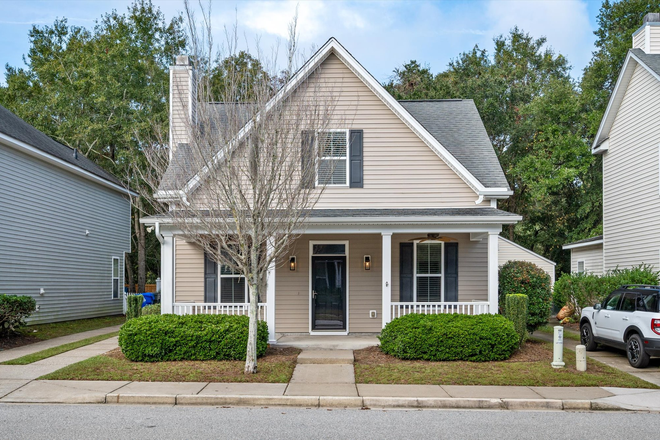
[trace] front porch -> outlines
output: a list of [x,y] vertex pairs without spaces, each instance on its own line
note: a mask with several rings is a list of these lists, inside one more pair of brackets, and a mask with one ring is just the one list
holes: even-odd
[[[324,233],[309,231],[297,240],[290,255],[271,268],[266,296],[260,299],[258,317],[268,323],[271,343],[282,341],[282,337],[300,336],[317,337],[362,334],[376,335],[392,319],[412,313],[434,314],[455,313],[474,315],[497,312],[498,262],[498,235],[501,225],[487,227],[442,225],[443,227],[409,227],[405,230],[378,232],[362,226],[357,230],[334,230],[326,225]],[[162,313],[248,315],[247,291],[237,302],[227,302],[223,289],[227,280],[221,275],[209,281],[203,252],[174,234],[163,241],[164,258],[172,263],[171,293],[167,294],[167,280],[163,281]],[[217,287],[209,290],[209,282]],[[234,281],[234,289],[241,284]]]

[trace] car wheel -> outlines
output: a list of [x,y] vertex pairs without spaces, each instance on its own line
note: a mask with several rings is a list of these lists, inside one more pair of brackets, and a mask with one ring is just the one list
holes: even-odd
[[597,347],[597,343],[594,340],[592,329],[590,323],[583,323],[580,328],[580,334],[581,344],[585,346],[587,351],[595,351]]
[[642,338],[637,334],[633,334],[628,338],[627,343],[627,354],[630,365],[636,368],[644,368],[648,365],[650,360],[650,356],[646,352],[644,348]]

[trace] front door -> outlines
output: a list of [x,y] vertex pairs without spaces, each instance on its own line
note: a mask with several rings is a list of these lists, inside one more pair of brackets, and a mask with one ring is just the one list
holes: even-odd
[[346,330],[346,256],[312,256],[312,330],[318,331],[331,330]]

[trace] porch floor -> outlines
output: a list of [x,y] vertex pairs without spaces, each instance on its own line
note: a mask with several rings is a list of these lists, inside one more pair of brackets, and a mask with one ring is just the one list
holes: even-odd
[[327,336],[323,335],[287,335],[277,338],[277,346],[288,346],[303,349],[330,350],[342,349],[345,350],[356,350],[379,345],[379,341],[376,335],[339,335],[335,336],[331,335]]

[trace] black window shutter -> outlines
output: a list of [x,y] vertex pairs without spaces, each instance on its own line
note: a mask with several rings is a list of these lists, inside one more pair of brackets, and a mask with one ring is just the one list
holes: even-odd
[[309,130],[305,130],[302,132],[301,151],[301,169],[305,174],[301,183],[302,188],[314,188],[315,184],[315,172],[308,172],[315,169],[314,144],[315,140],[314,131]]
[[402,302],[410,302],[414,301],[413,283],[414,271],[414,266],[413,268],[414,261],[413,256],[414,244],[409,242],[400,243],[400,257],[399,261],[400,265],[399,272],[399,280],[400,284],[399,301]]
[[217,289],[218,285],[217,281],[218,271],[218,267],[217,263],[210,258],[206,252],[204,255],[204,301],[207,303],[217,303]]
[[363,130],[350,130],[350,142],[349,144],[350,154],[349,158],[350,162],[350,188],[363,188]]
[[445,266],[444,279],[445,285],[444,300],[448,302],[458,302],[458,243],[445,243]]

